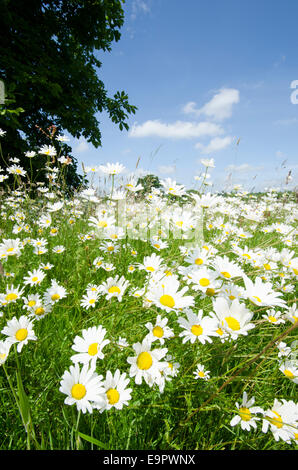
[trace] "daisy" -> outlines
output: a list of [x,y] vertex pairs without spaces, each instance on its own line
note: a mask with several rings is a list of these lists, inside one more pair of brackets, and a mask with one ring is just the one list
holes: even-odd
[[80,302],[80,305],[84,308],[88,310],[91,306],[92,307],[94,308],[97,301],[99,297],[99,293],[98,292],[88,291],[82,298]]
[[93,266],[95,266],[95,269],[99,269],[102,265],[104,260],[103,257],[96,257],[93,262]]
[[178,335],[183,338],[182,342],[183,344],[189,341],[193,344],[197,341],[203,344],[206,342],[212,343],[211,337],[215,335],[216,325],[217,327],[215,320],[208,316],[203,317],[203,310],[199,310],[197,314],[190,309],[186,310],[187,319],[180,317],[178,318],[179,326],[185,330]]
[[41,154],[49,156],[54,156],[58,153],[57,152],[54,146],[50,145],[43,145],[40,149],[38,153]]
[[285,313],[285,319],[290,321],[290,322],[294,324],[294,323],[298,322],[298,312],[297,305],[298,304],[294,303],[290,306],[292,307],[287,307],[287,309]]
[[15,288],[12,286],[6,288],[6,291],[4,295],[4,300],[6,304],[13,303],[14,303],[21,298],[24,291],[24,287],[20,289],[19,290],[19,286],[18,286]]
[[228,280],[232,279],[236,277],[242,277],[243,273],[243,272],[239,267],[237,264],[232,261],[229,260],[226,256],[220,257],[221,256],[216,256],[212,262],[211,264],[216,271],[218,275],[219,276],[223,279]]
[[22,297],[22,299],[24,302],[23,309],[25,309],[30,310],[30,309],[35,307],[37,304],[41,302],[41,298],[39,294],[30,294],[26,297]]
[[296,404],[292,400],[288,401],[284,399],[281,400],[275,399],[272,408],[265,411],[264,415],[262,428],[262,432],[267,433],[268,429],[270,428],[274,438],[277,442],[280,439],[288,443],[290,443],[293,436],[293,432],[298,426],[298,409]]
[[111,263],[103,263],[101,267],[103,267],[101,268],[108,272],[110,272],[116,269],[116,267]]
[[33,318],[38,321],[45,317],[46,315],[52,311],[52,306],[51,304],[47,304],[42,300],[38,302],[37,302],[35,306],[30,308],[29,311],[28,317],[31,318]]
[[285,321],[283,317],[281,316],[283,315],[280,311],[276,312],[275,311],[274,309],[270,309],[268,313],[261,316],[270,323],[276,325],[283,323],[285,323]]
[[71,348],[78,353],[74,355],[70,358],[74,363],[79,362],[83,364],[92,363],[90,364],[95,365],[97,359],[103,359],[104,357],[103,348],[111,342],[107,339],[105,339],[106,329],[99,325],[98,327],[94,326],[89,328],[82,331],[82,336],[76,336],[74,339],[74,343]]
[[263,409],[257,406],[252,406],[256,400],[252,397],[249,401],[247,398],[247,393],[243,391],[243,396],[241,406],[236,401],[236,406],[238,410],[238,415],[234,416],[230,423],[231,426],[234,426],[240,423],[241,429],[244,430],[250,431],[251,427],[255,429],[258,427],[256,423],[260,418],[255,416],[256,413],[264,413]]
[[100,250],[105,252],[113,254],[119,251],[119,246],[118,246],[110,241],[105,241],[104,243],[103,241],[99,247]]
[[63,298],[67,297],[67,292],[65,288],[59,284],[56,280],[52,280],[51,285],[46,291],[45,290],[44,297],[45,303],[50,304],[54,304],[56,303]]
[[161,378],[161,372],[166,366],[168,364],[161,360],[166,356],[167,352],[167,348],[158,348],[151,351],[151,342],[145,339],[144,339],[142,343],[137,343],[133,344],[133,348],[135,352],[135,356],[127,358],[127,361],[130,365],[130,371],[129,373],[130,377],[135,378],[135,382],[138,386],[141,384],[143,379],[150,387],[154,384],[158,384]]
[[199,248],[195,248],[186,256],[185,261],[187,263],[195,266],[199,266],[206,265],[206,263],[210,257],[209,253]]
[[65,371],[60,382],[60,386],[59,391],[66,395],[64,403],[68,405],[76,404],[77,409],[84,413],[88,412],[93,413],[93,403],[105,405],[104,395],[105,391],[103,384],[103,376],[96,373],[93,367],[89,368],[89,364],[84,364],[81,370],[77,362],[75,365],[70,366],[69,371]]
[[6,326],[2,329],[1,333],[7,336],[7,341],[11,344],[17,344],[17,352],[20,353],[23,347],[23,346],[27,344],[29,340],[36,340],[37,338],[34,333],[33,327],[33,323],[27,316],[23,315],[18,319],[15,317],[8,321]]
[[218,291],[221,286],[222,282],[219,281],[217,272],[210,269],[206,267],[201,268],[192,270],[189,274],[191,279],[192,289],[196,291],[199,291],[208,296],[212,296]]
[[189,288],[186,286],[179,290],[180,284],[178,280],[173,276],[165,277],[156,285],[150,285],[147,294],[147,298],[153,302],[156,306],[164,310],[168,313],[171,311],[176,311],[177,309],[181,309],[191,307],[194,303],[194,298],[191,296],[185,296],[184,294]]
[[175,181],[170,178],[166,178],[165,180],[161,180],[161,185],[162,185],[165,192],[167,194],[178,196],[183,196],[181,195],[185,194],[185,187],[186,186],[177,184],[176,181]]
[[173,357],[170,355],[166,355],[165,360],[166,365],[161,371],[161,376],[159,379],[158,385],[160,393],[163,393],[164,391],[165,386],[166,382],[171,381],[173,377],[175,377],[178,375],[180,364],[173,361]]
[[7,341],[0,341],[0,366],[7,360],[12,343],[11,343],[6,340]]
[[200,364],[198,364],[195,371],[193,373],[195,377],[195,379],[198,379],[209,380],[210,376],[210,371],[206,370],[204,365]]
[[45,277],[47,275],[40,269],[34,269],[33,271],[29,271],[27,276],[24,277],[24,284],[32,286],[39,285]]
[[56,246],[52,248],[52,252],[55,253],[59,254],[64,252],[65,251],[65,247],[63,245],[60,245]]
[[279,358],[283,357],[287,357],[291,354],[292,350],[291,347],[287,346],[287,344],[286,343],[281,341],[277,345],[278,351],[279,349],[278,356]]
[[149,332],[146,337],[150,342],[159,341],[162,346],[165,342],[165,340],[174,336],[174,333],[172,329],[170,329],[167,325],[168,321],[167,317],[162,319],[161,315],[157,316],[154,326],[151,322],[146,323],[145,325]]
[[106,295],[106,299],[109,300],[113,297],[116,297],[119,302],[122,301],[122,298],[129,284],[129,281],[125,280],[124,276],[119,277],[121,276],[116,275],[113,279],[113,277],[109,277],[106,281],[101,284],[100,289],[101,293],[105,295]]
[[152,255],[144,257],[143,262],[138,264],[140,270],[144,270],[148,272],[149,274],[159,270],[163,266],[163,260],[160,256],[155,253],[152,254]]
[[121,173],[125,170],[125,167],[121,164],[118,162],[116,163],[108,163],[104,166],[105,165],[100,165],[99,168],[104,174],[113,175],[117,175]]
[[285,360],[285,362],[282,362],[279,368],[279,369],[287,378],[293,382],[293,383],[298,384],[298,366],[297,361]]
[[249,330],[250,330],[256,326],[252,323],[250,323],[254,313],[247,309],[245,305],[240,303],[237,298],[229,303],[224,297],[219,297],[213,301],[213,308],[215,313],[211,314],[212,318],[217,319],[217,326],[222,329],[227,333],[228,333],[233,340],[237,339],[239,335],[247,335]]
[[285,301],[280,298],[281,294],[274,291],[271,283],[269,282],[263,283],[261,278],[257,277],[254,283],[244,273],[243,277],[245,285],[245,296],[253,303],[258,306],[268,306],[275,307],[273,306],[285,307]]
[[125,404],[126,407],[131,397],[132,388],[127,388],[129,383],[130,379],[126,377],[126,373],[121,373],[118,368],[113,375],[111,371],[107,371],[105,380],[103,382],[104,392],[104,404],[100,403],[98,406],[95,402],[94,408],[98,408],[101,413],[105,410],[110,410],[108,409],[115,408],[121,410]]

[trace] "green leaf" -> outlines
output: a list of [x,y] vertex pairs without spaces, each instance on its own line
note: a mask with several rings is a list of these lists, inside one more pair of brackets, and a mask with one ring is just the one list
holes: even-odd
[[30,407],[29,401],[24,389],[19,371],[18,370],[16,374],[17,378],[17,386],[19,401],[18,403],[20,412],[24,426],[27,432],[28,432],[29,426],[31,422]]
[[84,434],[80,432],[78,432],[78,435],[83,439],[91,443],[104,450],[108,450],[109,449],[107,445],[101,442],[95,438]]

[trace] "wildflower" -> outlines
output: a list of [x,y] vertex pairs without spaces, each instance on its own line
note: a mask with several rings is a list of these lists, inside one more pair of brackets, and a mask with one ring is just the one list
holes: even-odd
[[263,283],[261,278],[259,277],[256,278],[255,283],[251,280],[245,275],[243,277],[245,284],[245,290],[246,288],[245,294],[248,299],[253,303],[258,306],[268,306],[275,307],[273,306],[285,307],[285,301],[280,298],[280,293],[274,291],[271,282]]
[[146,323],[145,325],[149,332],[146,337],[150,342],[159,341],[161,345],[163,345],[166,339],[170,338],[174,336],[174,333],[172,329],[170,329],[167,325],[168,321],[167,317],[162,319],[161,315],[157,315],[156,321],[154,325],[150,322]]
[[241,429],[244,430],[250,431],[251,427],[255,429],[258,427],[256,423],[260,418],[255,416],[256,413],[260,413],[263,414],[264,412],[262,408],[256,406],[252,406],[256,400],[252,397],[249,401],[247,398],[247,393],[243,391],[243,396],[241,406],[236,401],[236,406],[238,410],[238,415],[234,416],[230,423],[231,426],[234,426],[240,423]]
[[133,348],[136,354],[135,356],[127,358],[127,361],[130,365],[130,377],[134,377],[137,385],[141,384],[143,379],[150,387],[154,384],[158,384],[161,378],[161,372],[163,368],[167,365],[164,361],[161,361],[167,353],[167,348],[158,349],[151,350],[151,342],[146,339],[144,339],[142,343],[137,343],[133,344]]
[[293,433],[296,428],[297,431],[298,423],[298,409],[296,404],[292,400],[288,401],[284,399],[281,400],[275,399],[272,408],[265,411],[264,414],[262,429],[262,432],[267,433],[268,429],[270,428],[274,438],[277,442],[280,439],[290,444],[293,437]]
[[54,156],[58,153],[57,152],[54,146],[50,145],[43,145],[40,149],[38,153],[44,155],[50,156]]
[[117,175],[123,172],[125,168],[123,165],[118,162],[116,163],[108,163],[104,166],[105,165],[100,165],[99,168],[104,174],[113,175]]
[[4,364],[8,357],[10,350],[12,344],[6,340],[7,341],[0,341],[0,366]]
[[45,302],[50,304],[54,304],[56,303],[63,298],[65,298],[67,295],[66,289],[58,283],[57,282],[56,280],[52,280],[51,285],[45,292],[44,295]]
[[209,380],[210,376],[210,371],[205,369],[205,366],[201,364],[198,364],[195,371],[193,373],[195,377],[195,379],[198,379]]
[[77,409],[82,411],[82,413],[93,412],[93,403],[99,404],[101,403],[104,407],[104,399],[103,395],[105,391],[103,384],[103,376],[96,373],[93,367],[89,367],[89,364],[84,364],[81,370],[77,363],[74,365],[70,366],[69,371],[65,371],[60,382],[60,386],[59,391],[66,395],[64,403],[68,405],[76,404]]
[[17,352],[21,352],[23,346],[27,344],[29,340],[36,340],[37,338],[34,333],[33,327],[33,323],[27,316],[23,315],[18,319],[14,316],[11,320],[8,321],[6,326],[2,329],[1,333],[7,336],[7,341],[11,344],[17,344]]
[[178,335],[183,338],[182,343],[189,341],[194,344],[197,341],[203,344],[206,342],[212,343],[212,339],[210,337],[215,336],[216,324],[215,320],[208,316],[203,316],[203,310],[199,310],[197,314],[190,309],[186,309],[187,320],[182,317],[178,317],[179,326],[185,330]]
[[227,333],[228,333],[233,340],[238,338],[239,335],[247,335],[250,329],[254,328],[254,324],[249,322],[253,316],[253,312],[247,309],[244,304],[242,304],[236,299],[229,303],[224,297],[219,297],[213,301],[213,308],[216,313],[211,316],[218,321],[218,327],[223,329]]
[[262,315],[262,317],[270,323],[276,325],[283,323],[285,323],[285,321],[282,316],[283,315],[280,311],[276,312],[275,311],[274,309],[270,309],[267,314]]
[[119,302],[122,301],[122,298],[129,284],[129,281],[125,280],[124,276],[119,277],[117,274],[113,279],[113,277],[109,277],[106,281],[102,283],[100,287],[100,291],[101,293],[106,295],[106,299],[108,300],[112,298],[112,297],[116,297]]
[[98,327],[94,326],[89,328],[82,331],[82,336],[76,336],[74,339],[74,343],[71,348],[78,353],[74,355],[70,358],[74,363],[79,362],[83,364],[92,363],[90,364],[95,365],[97,359],[103,359],[104,357],[103,348],[111,342],[107,339],[105,339],[106,329],[99,325]]
[[173,276],[168,276],[170,277],[165,277],[158,282],[157,285],[153,284],[149,286],[147,294],[147,298],[153,302],[156,306],[164,310],[168,313],[171,311],[184,308],[188,308],[194,304],[194,298],[191,296],[186,296],[184,295],[189,288],[186,286],[179,290],[180,284],[178,280]]
[[125,372],[121,374],[118,368],[113,375],[109,369],[106,374],[105,380],[103,381],[104,393],[104,403],[94,404],[94,408],[99,409],[100,412],[114,408],[121,410],[123,407],[128,405],[128,401],[131,399],[131,395],[132,389],[126,387],[129,383],[129,377],[128,379]]
[[38,285],[40,284],[46,275],[41,269],[34,269],[33,271],[29,271],[28,275],[24,277],[24,284],[27,285],[33,286]]
[[298,384],[298,365],[297,361],[285,360],[286,361],[282,362],[279,368],[279,369],[287,378],[293,382],[293,383]]

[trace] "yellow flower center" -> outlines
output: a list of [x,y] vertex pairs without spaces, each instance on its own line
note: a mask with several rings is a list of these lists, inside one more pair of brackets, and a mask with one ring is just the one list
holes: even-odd
[[106,249],[108,249],[109,252],[110,250],[110,252],[114,250],[114,246],[110,246]]
[[96,299],[90,299],[89,301],[89,305],[90,303],[91,305],[95,303]]
[[27,338],[28,334],[28,332],[26,328],[22,328],[18,330],[17,331],[15,334],[15,338],[19,341],[23,341]]
[[175,302],[172,296],[168,295],[165,294],[160,297],[160,303],[165,306],[171,308],[173,308],[175,306]]
[[253,298],[254,298],[259,302],[261,303],[262,302],[260,298],[257,296],[253,296]]
[[86,387],[82,384],[79,383],[74,385],[73,386],[71,390],[71,394],[73,398],[77,400],[81,400],[86,394]]
[[297,276],[298,274],[298,269],[294,268],[293,269],[294,272]]
[[153,360],[152,362],[152,357],[147,351],[140,353],[137,359],[137,365],[139,369],[143,370],[147,370],[152,366]]
[[39,307],[35,310],[35,314],[37,315],[41,315],[45,313],[45,309],[43,307]]
[[271,323],[275,323],[277,320],[275,317],[270,315],[268,318],[268,319]]
[[226,278],[231,278],[231,274],[228,272],[224,272],[226,271],[220,273]]
[[10,252],[14,251],[14,249],[12,246],[11,248],[9,248],[5,251]]
[[152,331],[153,335],[159,338],[163,337],[164,332],[162,328],[159,326],[155,326]]
[[118,295],[121,291],[119,287],[117,286],[113,286],[109,288],[108,291],[108,292],[112,294],[114,293],[118,293]]
[[57,294],[53,294],[51,297],[52,300],[55,301],[60,299],[60,295],[56,293]]
[[155,268],[150,266],[146,267],[147,271],[153,272],[154,270],[155,272]]
[[33,307],[36,303],[36,301],[35,300],[31,300],[28,302],[28,306],[31,307]]
[[206,293],[206,295],[211,296],[215,295],[215,290],[212,288],[207,288]]
[[249,409],[245,407],[241,407],[239,410],[239,415],[243,421],[250,421],[251,417],[251,413]]
[[236,297],[232,295],[229,295],[229,299],[232,300],[234,300]]
[[204,264],[203,263],[203,259],[199,258],[196,258],[195,260],[195,264],[198,265]]
[[271,270],[271,268],[270,264],[266,263],[263,265],[266,270]]
[[32,282],[37,282],[38,281],[38,277],[36,276],[32,278]]
[[120,397],[120,396],[119,392],[115,389],[114,388],[110,388],[106,393],[109,403],[110,404],[112,405],[118,402]]
[[104,221],[100,221],[98,224],[99,227],[107,227],[107,223]]
[[276,416],[276,418],[273,418],[267,417],[270,423],[274,425],[278,428],[282,428],[283,426],[283,422],[281,417],[277,412],[272,410],[272,411]]
[[199,377],[203,378],[204,376],[205,378],[205,373],[203,371],[199,371],[198,373]]
[[230,316],[229,317],[225,317],[225,320],[228,325],[228,327],[234,331],[236,331],[240,329],[240,324],[234,317]]
[[17,297],[17,294],[13,293],[11,293],[7,295],[6,298],[7,301],[11,301],[17,299],[18,295]]
[[244,254],[241,256],[248,258],[246,259],[251,259],[251,256],[248,254]]
[[199,282],[200,285],[204,287],[208,286],[210,283],[210,281],[206,278],[201,278]]
[[191,328],[191,332],[196,336],[198,336],[202,334],[203,332],[203,328],[199,325],[193,325]]
[[289,378],[289,379],[293,379],[294,377],[294,375],[290,370],[286,369],[284,371],[285,376]]
[[93,356],[97,354],[98,350],[98,343],[93,343],[89,345],[88,350],[88,354],[91,356]]
[[219,327],[216,331],[216,334],[217,332],[220,336],[223,335],[223,330],[220,328]]

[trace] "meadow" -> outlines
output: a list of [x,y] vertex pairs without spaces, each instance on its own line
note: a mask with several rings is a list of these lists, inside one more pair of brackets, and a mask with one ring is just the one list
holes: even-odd
[[[101,168],[110,184],[110,192],[101,195],[94,187],[83,188],[70,197],[63,192],[63,178],[59,179],[66,161],[52,159],[49,147],[33,158],[44,158],[50,184],[37,184],[37,197],[31,198],[24,181],[26,175],[16,160],[1,172],[0,273],[0,388],[0,448],[8,450],[28,449],[187,450],[297,450],[298,432],[297,279],[298,275],[297,232],[297,195],[293,192],[279,193],[273,190],[258,195],[235,189],[227,193],[210,194],[204,182],[211,163],[204,161],[200,187],[193,193],[169,178],[162,181],[162,187],[140,197],[141,188],[134,178],[119,181],[124,166],[111,163]],[[5,173],[15,175],[16,189],[7,191]]]

